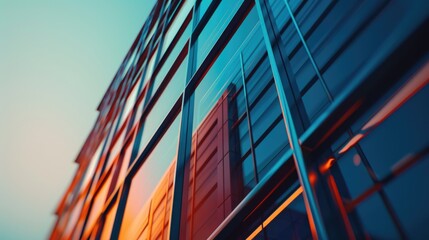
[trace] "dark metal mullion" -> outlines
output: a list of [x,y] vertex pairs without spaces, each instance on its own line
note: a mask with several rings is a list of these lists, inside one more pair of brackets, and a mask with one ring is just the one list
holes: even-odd
[[[124,181],[123,187],[121,192],[116,215],[117,220],[115,220],[112,232],[112,236],[119,237],[120,227],[124,213],[125,207],[127,201],[129,188],[130,188],[131,181]],[[143,87],[143,81],[145,76],[147,72],[148,63],[153,50],[154,39],[152,37],[150,44],[149,50],[147,56],[143,65],[146,65],[144,70],[141,76],[141,81],[138,89],[139,93]],[[129,167],[134,161],[136,154],[135,153],[139,151],[135,149],[139,147],[141,140],[142,135],[138,128],[136,138],[132,147],[132,152],[130,158]],[[146,92],[146,96],[143,103],[145,108],[147,101],[148,90]],[[155,20],[153,15],[150,21],[160,21],[159,18]],[[161,7],[161,12],[163,9],[165,4],[164,0]],[[145,47],[142,42],[141,50],[144,51],[143,48]],[[146,29],[149,29],[152,24],[151,22]],[[156,33],[159,29],[158,25],[154,35],[156,35]],[[146,36],[149,30],[146,30]],[[141,122],[141,126],[143,130],[143,125]],[[119,125],[120,120],[119,118],[118,125]],[[121,115],[123,111],[122,108]]]
[[[157,48],[157,52],[154,61],[153,69],[157,68],[157,66],[160,60],[161,56],[161,52],[163,45],[166,30],[167,26],[167,20],[166,18],[162,27],[160,36],[158,37],[160,38],[159,43]],[[152,77],[155,75],[151,76],[150,77],[150,78],[147,84],[148,84],[148,88],[145,96],[143,109],[146,108],[150,100],[151,95],[153,90],[153,84],[155,77]],[[150,53],[148,53],[147,58],[147,63],[148,63],[154,47],[154,41],[152,40],[150,49]],[[140,88],[144,87],[143,86],[143,82],[147,71],[146,69],[145,72],[141,77],[142,81],[140,84]],[[170,13],[171,9],[171,5],[170,3],[169,9],[166,10],[168,15]],[[165,0],[161,9],[161,12],[163,12],[165,5]],[[157,30],[154,34],[154,37],[157,33]],[[159,29],[159,25],[157,29],[158,31]],[[147,65],[146,68],[147,70]]]
[[[183,210],[183,207],[187,208],[188,187],[184,187],[187,162],[189,162],[191,155],[193,118],[194,114],[194,98],[193,93],[188,86],[189,82],[192,77],[195,63],[195,59],[196,49],[192,46],[193,36],[193,30],[196,24],[195,17],[196,8],[194,4],[192,11],[191,21],[192,29],[188,43],[188,54],[187,75],[185,81],[185,88],[183,92],[181,108],[182,110],[181,120],[179,132],[179,139],[177,149],[177,156],[173,187],[172,202],[170,220],[169,239],[179,240],[184,231],[185,227],[181,228],[185,223],[181,223],[182,217],[182,213],[184,214],[183,219],[187,219],[187,209]],[[184,196],[186,203],[184,207],[182,203]]]
[[300,144],[298,134],[286,94],[286,86],[282,79],[286,81],[290,80],[290,73],[288,73],[283,65],[284,58],[282,56],[281,50],[279,46],[278,40],[275,35],[265,1],[261,0],[255,0],[265,42],[267,47],[267,51],[273,72],[274,78],[286,128],[286,130],[291,148],[293,153],[293,157],[297,170],[300,182],[304,189],[303,193],[306,207],[310,216],[310,220],[314,222],[315,229],[312,229],[314,235],[320,239],[328,239],[328,237],[322,217],[319,212],[317,200],[312,188],[305,162],[303,151]]
[[[130,180],[138,170],[143,163],[147,157],[156,146],[156,145],[160,139],[165,133],[168,129],[175,118],[179,113],[180,110],[181,96],[176,102],[170,111],[167,115],[162,121],[160,126],[156,132],[153,135],[146,146],[146,147],[137,159],[132,163],[128,166],[128,170],[126,173],[124,182],[121,184],[124,185],[126,181]],[[111,196],[118,194],[123,186],[121,186],[113,190]],[[108,200],[109,203],[112,200]]]
[[196,40],[201,32],[203,30],[207,23],[209,21],[219,5],[221,1],[219,0],[213,0],[203,16],[198,16],[198,22],[196,21],[195,16],[197,16],[197,14],[199,14],[199,9],[198,7],[198,11],[195,7],[194,18],[195,19],[194,22],[193,31],[192,36],[193,34],[193,40]]
[[[137,130],[136,140],[134,142],[132,151],[131,155],[130,164],[131,165],[137,156],[138,148],[141,142],[142,133],[144,130],[144,123],[145,119],[141,118],[143,119],[138,120],[140,121],[139,126]],[[154,39],[152,38],[149,43],[149,48],[145,62],[141,65],[145,65],[144,69],[141,76],[141,82],[140,82],[138,91],[140,92],[143,89],[144,85],[144,80],[146,76],[148,68],[149,59],[151,59],[152,54],[154,46]],[[152,85],[151,80],[149,79],[147,88],[149,88],[145,91],[145,95],[142,104],[143,102],[143,112],[147,107],[148,103],[150,102],[150,98]],[[162,6],[160,11],[164,11],[163,10],[165,3],[163,1]],[[159,30],[159,26],[157,26],[157,28],[155,32],[154,31],[154,35],[156,35],[158,30]],[[154,59],[155,63],[154,62],[153,68],[155,68],[157,59]],[[160,22],[160,19],[155,20]],[[158,51],[159,53],[159,44],[158,46]],[[154,57],[156,58],[159,56],[158,55]],[[164,25],[165,27],[165,23],[164,21]],[[151,25],[153,24],[149,24],[149,26]]]
[[[79,219],[80,218],[82,213],[85,209],[85,204],[87,201],[91,191],[93,184],[96,179],[97,168],[98,170],[100,167],[100,177],[103,169],[108,156],[103,160],[105,161],[101,161],[104,151],[108,148],[107,143],[112,130],[114,129],[113,122],[116,120],[113,117],[113,121],[108,132],[105,137],[104,140],[103,146],[98,157],[98,162],[93,175],[88,183],[89,184],[90,184],[88,189],[84,197],[83,198],[83,205],[79,215]],[[86,223],[89,213],[85,218],[84,224],[82,226],[81,232],[79,235],[81,239],[85,228]],[[75,231],[78,224],[76,222],[76,224],[73,228],[73,232]],[[91,209],[91,205],[86,212],[90,213]],[[85,176],[85,173],[83,173],[82,177],[82,181]],[[88,167],[90,163],[89,161],[87,167]],[[80,186],[82,183],[81,181]],[[113,140],[113,135],[112,138]]]
[[256,162],[256,158],[254,146],[253,130],[252,129],[251,118],[249,105],[247,93],[246,80],[244,69],[244,67],[242,54],[240,51],[240,64],[242,79],[243,89],[243,93],[245,101],[245,106],[247,117],[247,122],[249,134],[250,146],[251,153],[254,172],[254,176],[257,184],[258,182],[259,184],[259,176]]
[[[125,179],[121,187],[118,188],[118,194],[120,194],[120,201],[118,204],[118,210],[116,216],[114,228],[113,228],[115,232],[112,231],[112,235],[111,239],[118,239],[119,233],[121,227],[121,223],[124,213],[126,203],[128,198],[128,194],[132,180],[134,176],[149,155],[156,146],[159,140],[160,140],[176,117],[180,110],[180,103],[182,102],[182,98],[179,98],[176,102],[171,110],[162,122],[159,128],[155,132],[144,149],[140,155],[135,161],[131,163],[125,177]],[[116,192],[112,194],[117,194]]]

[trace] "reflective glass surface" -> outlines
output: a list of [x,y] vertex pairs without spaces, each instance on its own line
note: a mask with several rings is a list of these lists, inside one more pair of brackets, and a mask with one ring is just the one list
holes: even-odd
[[140,131],[143,131],[142,138],[140,143],[139,152],[143,151],[148,142],[172,108],[180,96],[183,90],[185,82],[185,68],[187,64],[186,57],[182,62],[178,69],[172,77],[168,84],[165,88],[153,107],[145,119],[143,127]]
[[407,1],[390,1],[352,0],[348,1],[258,0],[253,1],[159,0],[121,66],[99,107],[100,115],[76,161],[80,166],[75,178],[57,208],[58,219],[50,239],[279,239],[428,239],[429,193],[426,185],[429,166],[429,112],[426,107],[429,97],[428,29],[429,23],[429,2],[413,0]]
[[199,33],[197,38],[194,43],[195,48],[198,49],[196,56],[197,68],[201,63],[203,59],[204,59],[215,42],[225,28],[228,22],[232,17],[237,9],[241,4],[244,0],[224,0],[220,2],[218,6],[209,20],[205,25],[202,31]]
[[230,212],[259,181],[282,154],[286,151],[287,139],[284,125],[270,67],[263,42],[261,31],[258,21],[256,8],[252,8],[246,17],[205,74],[195,90],[194,97],[193,136],[192,141],[191,158],[185,174],[185,186],[187,190],[188,200],[182,210],[187,216],[186,225],[187,229],[186,238],[207,238],[214,229],[227,217]]
[[303,239],[313,239],[312,237],[302,194],[302,188],[299,188],[290,196],[277,208],[272,212],[267,211],[263,213],[263,216],[268,216],[262,220],[262,224],[258,225],[254,231],[250,235],[245,238],[246,240],[259,239],[263,240],[266,239],[294,239],[298,240]]
[[[429,145],[427,124],[429,120],[429,111],[421,111],[429,98],[429,88],[426,84],[422,73],[429,70],[428,66],[400,83],[381,99],[377,102],[360,118],[354,123],[348,133],[348,137],[342,138],[332,149],[339,157],[335,159],[331,172],[336,180],[336,185],[331,190],[340,192],[345,209],[349,209],[348,215],[354,229],[358,236],[367,236],[371,238],[379,238],[392,239],[406,237],[417,239],[427,233],[424,229],[419,228],[428,214],[426,203],[429,199],[429,192],[424,188],[425,173],[429,166],[427,151]],[[404,122],[408,123],[405,127]]]
[[108,211],[105,217],[104,226],[103,226],[101,234],[100,239],[110,239],[111,233],[112,231],[118,205],[118,201],[116,200],[113,205]]
[[178,134],[180,123],[180,114],[179,114],[166,132],[156,145],[132,179],[128,195],[128,199],[126,205],[122,222],[121,227],[120,239],[136,238],[136,234],[139,234],[139,227],[134,224],[138,219],[140,215],[145,211],[145,206],[149,204],[149,200],[159,182],[175,158],[177,149],[178,138]]
[[[193,6],[193,1],[189,0],[182,2],[180,9],[175,11],[178,11],[167,29],[165,34],[164,41],[162,49],[162,54],[166,53],[165,52],[172,42],[172,41],[177,35],[179,30],[182,26],[184,22],[184,21],[190,12]],[[185,32],[184,36],[189,37],[189,32],[185,31]],[[183,44],[179,44],[177,45],[181,45]]]

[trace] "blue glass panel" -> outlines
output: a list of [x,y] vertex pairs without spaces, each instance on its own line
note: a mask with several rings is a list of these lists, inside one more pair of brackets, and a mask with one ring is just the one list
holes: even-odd
[[423,239],[429,237],[429,229],[426,227],[428,222],[429,210],[428,204],[429,200],[429,191],[427,186],[429,166],[429,156],[427,155],[414,166],[385,187],[385,190],[388,197],[407,234],[410,239]]
[[256,161],[257,166],[258,170],[259,179],[262,179],[266,174],[272,167],[276,162],[287,150],[288,143],[287,138],[285,127],[283,121],[279,121],[275,126],[263,140],[255,149]]
[[189,23],[180,38],[177,42],[160,69],[155,77],[154,82],[153,90],[151,96],[154,94],[159,86],[165,78],[169,71],[171,70],[172,66],[177,59],[185,44],[189,38],[189,35],[191,30],[191,26]]
[[303,197],[300,195],[288,206],[269,224],[265,227],[266,235],[266,239],[312,239],[311,232],[307,216]]
[[244,42],[248,42],[252,38],[248,38],[249,34],[254,34],[254,27],[258,21],[258,17],[256,9],[254,7],[249,13],[246,18],[240,26],[207,72],[195,91],[196,106],[194,116],[194,128],[200,123],[203,118],[209,111],[213,105],[222,93],[234,79],[234,85],[241,84],[241,80],[237,80],[236,77],[241,77],[239,54]]
[[367,236],[371,239],[400,239],[399,235],[382,201],[378,195],[373,195],[367,199],[363,202],[357,207],[356,212],[366,236]]
[[[164,41],[162,49],[162,54],[164,54],[167,49],[170,45],[172,41],[177,34],[182,25],[183,25],[184,21],[188,15],[191,10],[193,5],[192,4],[193,1],[184,1],[179,11],[175,17],[173,21],[166,31],[164,38]],[[184,41],[181,39],[188,39],[190,34],[190,30],[185,30],[179,42]],[[177,45],[183,46],[183,43],[181,44],[178,43]]]
[[179,67],[180,71],[177,71],[168,84],[158,99],[157,99],[155,104],[146,118],[143,126],[143,130],[142,139],[140,143],[139,154],[144,148],[152,137],[153,135],[172,108],[180,96],[183,91],[184,87],[185,79],[182,75],[187,64],[187,58],[185,58],[183,62],[181,67]]
[[[232,18],[236,11],[243,1],[244,0],[225,0],[220,2],[218,6],[205,26],[198,36],[194,44],[197,50],[196,58],[197,66],[198,67],[207,55],[209,51],[212,47],[215,42],[221,34],[227,25],[230,19]],[[254,26],[251,24],[242,24],[242,27]]]
[[[366,156],[370,162],[377,175],[381,178],[390,173],[392,166],[409,154],[416,153],[425,147],[429,146],[429,130],[428,126],[429,120],[429,112],[426,107],[429,97],[429,86],[427,86],[408,101],[392,115],[381,124],[369,135],[359,142]],[[407,123],[405,127],[403,123]]]
[[328,105],[330,103],[320,81],[320,80],[316,82],[315,82],[307,92],[303,95],[302,100],[304,104],[305,109],[309,118],[311,119],[315,119]]
[[352,149],[349,151],[336,161],[341,172],[342,176],[347,188],[342,194],[345,198],[349,199],[353,199],[357,197],[372,186],[374,183],[371,179],[367,170],[362,162],[361,156],[360,156],[355,149]]
[[198,14],[200,20],[203,17],[211,3],[214,1],[211,0],[201,0],[200,2],[199,0],[198,7]]

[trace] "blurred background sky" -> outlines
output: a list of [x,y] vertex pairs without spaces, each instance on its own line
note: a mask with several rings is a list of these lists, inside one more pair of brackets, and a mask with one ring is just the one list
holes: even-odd
[[96,119],[97,113],[96,108],[116,72],[154,4],[155,0],[104,1],[0,0],[0,239],[47,239],[55,219],[53,214],[58,202],[72,178],[77,166],[74,161]]

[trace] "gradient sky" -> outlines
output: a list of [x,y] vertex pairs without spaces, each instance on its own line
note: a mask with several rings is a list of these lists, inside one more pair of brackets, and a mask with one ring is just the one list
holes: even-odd
[[71,180],[77,166],[74,161],[96,119],[97,113],[96,108],[119,66],[153,6],[156,0],[102,1],[70,1],[0,0],[0,239],[47,239],[55,219],[53,213],[56,206]]

